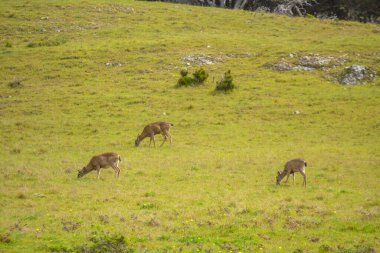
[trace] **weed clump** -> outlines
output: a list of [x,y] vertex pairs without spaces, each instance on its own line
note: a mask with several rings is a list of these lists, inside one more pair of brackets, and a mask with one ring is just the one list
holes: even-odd
[[177,87],[182,87],[182,86],[186,87],[191,86],[195,86],[199,85],[204,84],[209,75],[203,68],[200,68],[193,73],[193,77],[189,77],[188,74],[188,70],[184,69],[181,70],[180,73],[181,76],[177,83]]
[[95,233],[94,235],[90,240],[92,243],[92,245],[86,245],[76,248],[74,252],[89,253],[106,253],[104,252],[110,253],[114,252],[123,253],[127,253],[134,252],[133,248],[128,247],[128,245],[123,235],[109,235],[107,234],[98,236],[97,237]]
[[229,69],[226,73],[225,71],[224,77],[219,81],[217,83],[215,90],[218,91],[222,91],[227,92],[231,91],[235,89],[235,85],[233,82],[233,78]]
[[27,198],[26,194],[21,192],[22,193],[18,193],[16,196],[16,198],[21,199],[26,199]]
[[10,42],[6,42],[5,45],[5,47],[11,48],[12,47],[12,43]]
[[155,204],[151,203],[144,203],[141,205],[141,209],[151,209],[155,208]]
[[54,46],[58,46],[63,44],[67,42],[66,41],[64,38],[58,38],[54,40],[50,40],[46,39],[38,42],[34,42],[32,41],[27,44],[27,47],[32,48],[41,47],[45,47],[45,46],[49,47]]
[[78,222],[70,221],[66,221],[62,220],[61,222],[63,227],[63,230],[68,231],[68,232],[73,231],[79,228],[80,228],[81,224]]
[[109,219],[108,215],[99,215],[99,219],[102,224],[108,224],[109,223]]
[[22,80],[16,78],[14,79],[8,83],[8,86],[11,88],[18,88],[22,87]]
[[3,243],[11,243],[10,234],[8,233],[6,234],[1,234],[0,237],[0,242]]
[[97,232],[93,232],[91,237],[89,239],[90,243],[86,243],[72,248],[64,246],[50,246],[49,248],[50,252],[55,253],[117,253],[131,253],[136,251],[129,246],[124,236],[120,235],[98,234]]

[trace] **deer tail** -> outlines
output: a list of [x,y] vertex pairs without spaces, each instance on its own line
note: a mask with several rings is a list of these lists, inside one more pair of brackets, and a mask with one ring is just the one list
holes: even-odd
[[304,161],[305,167],[307,167],[307,163],[308,162]]
[[120,162],[121,160],[121,156],[119,154],[118,159]]

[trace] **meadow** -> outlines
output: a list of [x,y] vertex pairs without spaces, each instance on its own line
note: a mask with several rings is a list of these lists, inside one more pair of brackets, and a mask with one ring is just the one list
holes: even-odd
[[[0,252],[364,252],[378,252],[380,248],[380,78],[362,85],[345,86],[334,81],[339,72],[353,64],[363,64],[380,74],[380,26],[372,24],[308,18],[293,18],[271,14],[141,1],[56,1],[15,1],[1,0],[0,8]],[[264,64],[290,58],[290,54],[298,56],[313,54],[345,58],[340,66],[312,71],[277,72]],[[197,87],[176,88],[181,68],[187,67],[190,73],[200,67],[182,60],[187,55],[206,55],[219,61],[202,67],[210,74],[205,84]],[[173,144],[149,149],[147,139],[136,149],[133,142],[145,125],[157,121],[172,122]],[[112,169],[103,170],[98,181],[95,171],[77,180],[77,173],[93,155],[113,151],[122,156],[120,179],[115,180]],[[296,183],[276,185],[276,174],[288,160],[299,157],[307,161],[308,186],[303,188],[301,174],[296,174]],[[214,92],[215,84],[227,70],[231,70],[237,89],[230,93]],[[161,144],[161,136],[157,136],[155,144]]]

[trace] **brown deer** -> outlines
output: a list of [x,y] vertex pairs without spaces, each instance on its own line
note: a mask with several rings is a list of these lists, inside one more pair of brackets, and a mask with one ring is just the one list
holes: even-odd
[[164,139],[160,147],[164,144],[167,139],[169,139],[170,144],[172,144],[172,138],[170,134],[169,133],[170,127],[175,125],[170,123],[160,122],[155,122],[145,126],[141,134],[138,135],[135,141],[135,145],[137,148],[141,142],[141,141],[147,137],[150,137],[150,141],[149,146],[150,147],[152,140],[155,148],[155,135],[160,134],[162,135]]
[[98,171],[97,172],[97,179],[101,178],[100,177],[100,172],[101,168],[105,168],[112,167],[115,171],[115,175],[118,179],[120,173],[119,162],[121,161],[121,157],[118,154],[114,153],[106,153],[92,157],[88,164],[80,170],[78,170],[78,178],[82,177],[88,173],[94,170]]
[[282,172],[278,171],[277,177],[276,179],[277,185],[280,185],[281,180],[286,176],[287,176],[285,183],[287,183],[290,175],[291,173],[293,177],[293,183],[294,185],[295,177],[295,172],[300,172],[302,175],[304,179],[303,184],[306,188],[306,173],[305,168],[306,170],[307,165],[306,161],[302,159],[294,159],[289,161],[285,164],[284,169]]

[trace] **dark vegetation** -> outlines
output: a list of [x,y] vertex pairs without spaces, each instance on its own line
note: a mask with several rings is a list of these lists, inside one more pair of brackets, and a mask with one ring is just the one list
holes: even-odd
[[204,84],[209,75],[203,68],[200,68],[193,73],[193,77],[189,77],[188,74],[188,70],[184,69],[183,68],[180,72],[181,76],[177,83],[177,87],[179,87],[186,86],[184,87],[191,86],[195,86],[199,85]]
[[83,245],[80,245],[74,248],[60,247],[50,247],[50,252],[59,253],[69,252],[84,253],[127,253],[134,252],[134,250],[128,246],[128,244],[124,236],[120,235],[98,234],[97,232],[93,232],[91,236],[88,238],[89,242]]
[[236,88],[233,82],[233,78],[229,69],[226,73],[225,71],[224,77],[221,80],[217,82],[215,90],[218,91],[222,91],[226,92],[231,91]]
[[16,78],[14,79],[8,83],[8,86],[11,88],[17,88],[22,87],[22,80]]
[[219,7],[223,8],[238,9],[265,12],[272,12],[294,16],[302,16],[324,18],[334,19],[353,20],[364,22],[374,22],[379,23],[380,9],[380,2],[377,0],[160,0],[164,2],[174,2],[195,5]]

